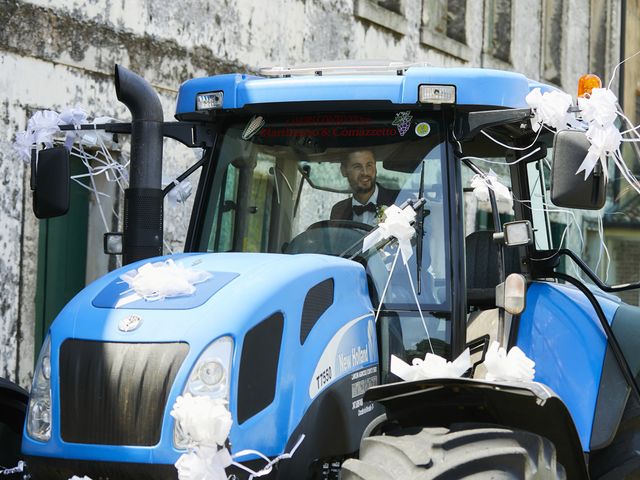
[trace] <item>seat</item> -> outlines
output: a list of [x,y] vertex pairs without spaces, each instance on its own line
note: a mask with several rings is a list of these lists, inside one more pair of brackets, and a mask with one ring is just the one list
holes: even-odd
[[[481,309],[495,308],[495,288],[500,282],[498,272],[498,246],[493,239],[493,231],[489,230],[473,232],[465,238],[466,262],[467,305]],[[505,275],[521,272],[518,250],[514,248],[504,248],[505,264]]]

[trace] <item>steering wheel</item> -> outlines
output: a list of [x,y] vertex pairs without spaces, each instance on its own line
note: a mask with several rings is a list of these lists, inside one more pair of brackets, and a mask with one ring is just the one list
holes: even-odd
[[369,233],[374,227],[368,224],[351,220],[323,220],[313,223],[306,229],[309,230],[320,228],[342,228],[358,230],[363,230]]
[[364,238],[369,231],[374,230],[372,226],[367,224],[350,220],[323,220],[314,223],[294,238],[289,243],[284,245],[282,251],[289,254],[302,253],[319,253],[333,255],[340,255],[351,246]]

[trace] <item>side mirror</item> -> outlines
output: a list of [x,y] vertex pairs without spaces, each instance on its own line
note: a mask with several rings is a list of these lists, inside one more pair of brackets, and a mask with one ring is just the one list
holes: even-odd
[[553,159],[551,177],[551,200],[553,204],[559,207],[583,209],[588,210],[599,210],[604,206],[606,198],[606,186],[604,174],[598,164],[589,177],[585,180],[582,172],[575,174],[587,155],[590,144],[583,131],[563,130],[556,134],[553,147]]
[[70,201],[70,172],[69,151],[64,147],[55,147],[42,150],[32,155],[31,170],[31,188],[33,192],[33,209],[36,217],[42,219],[64,215],[68,212]]

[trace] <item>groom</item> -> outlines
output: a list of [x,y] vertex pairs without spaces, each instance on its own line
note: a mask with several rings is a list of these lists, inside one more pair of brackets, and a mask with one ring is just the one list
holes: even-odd
[[351,198],[340,201],[333,206],[330,216],[330,220],[351,220],[373,226],[377,224],[376,218],[380,207],[393,204],[396,194],[376,183],[377,170],[375,156],[371,150],[358,150],[350,153],[341,163],[341,174],[347,178],[353,194]]

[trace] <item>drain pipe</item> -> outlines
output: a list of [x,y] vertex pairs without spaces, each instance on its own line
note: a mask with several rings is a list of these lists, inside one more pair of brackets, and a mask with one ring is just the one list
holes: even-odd
[[115,65],[115,85],[117,98],[130,110],[132,118],[129,178],[129,187],[125,190],[124,203],[123,248],[123,264],[127,264],[150,257],[162,255],[163,237],[163,195],[162,191],[163,115],[162,108],[157,94],[148,82],[138,75],[119,65]]

